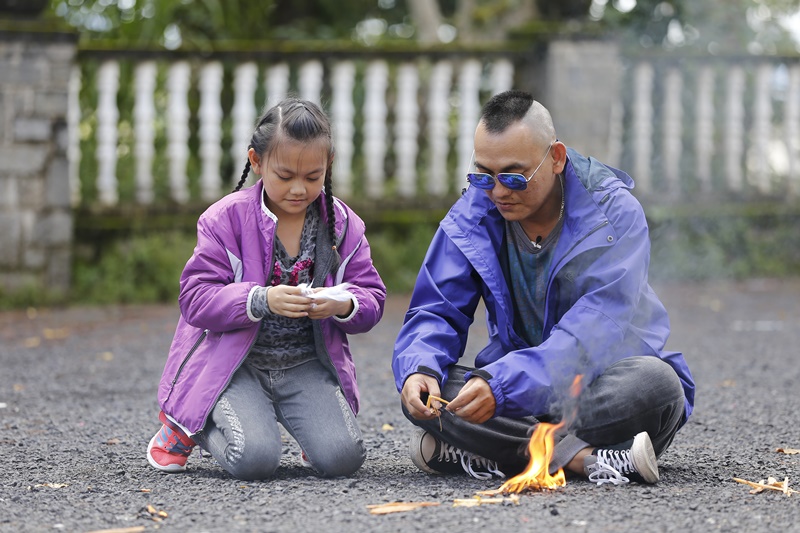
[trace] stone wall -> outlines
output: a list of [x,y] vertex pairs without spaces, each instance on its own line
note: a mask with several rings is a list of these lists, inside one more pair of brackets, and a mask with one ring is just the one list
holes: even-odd
[[76,53],[76,37],[70,33],[34,31],[29,22],[25,30],[0,28],[0,143],[0,292],[11,293],[29,287],[61,292],[69,289],[72,237],[72,220],[67,153],[67,117],[69,80]]

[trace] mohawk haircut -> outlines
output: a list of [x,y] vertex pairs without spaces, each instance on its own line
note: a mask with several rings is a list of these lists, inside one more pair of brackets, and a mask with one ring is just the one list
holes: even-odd
[[510,90],[498,94],[492,97],[484,106],[481,113],[480,120],[484,123],[486,130],[492,133],[499,133],[504,131],[512,124],[524,118],[530,109],[534,101],[533,96],[527,92],[515,90]]

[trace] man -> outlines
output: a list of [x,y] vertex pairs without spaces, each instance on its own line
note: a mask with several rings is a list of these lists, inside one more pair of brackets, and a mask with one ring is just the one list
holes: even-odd
[[[474,136],[474,156],[467,179],[470,185],[439,226],[418,276],[409,309],[395,345],[393,368],[405,415],[418,428],[411,442],[411,457],[417,468],[430,473],[466,472],[476,478],[502,477],[523,471],[528,462],[527,447],[532,427],[541,421],[567,421],[555,447],[549,470],[563,468],[597,482],[656,482],[659,478],[657,460],[693,411],[694,383],[682,354],[664,350],[670,329],[666,310],[648,284],[650,240],[642,207],[630,192],[634,183],[625,173],[578,154],[557,139],[550,113],[527,93],[511,90],[494,96],[484,107]],[[481,298],[485,304],[489,343],[475,358],[475,369],[457,365],[465,350],[468,331]],[[581,394],[571,401],[567,392],[576,376],[581,376]],[[436,399],[426,406],[429,394],[450,402],[445,406]]]

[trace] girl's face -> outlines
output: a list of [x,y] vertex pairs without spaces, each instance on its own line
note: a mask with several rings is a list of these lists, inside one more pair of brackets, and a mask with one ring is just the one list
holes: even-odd
[[304,216],[307,207],[317,199],[323,189],[325,174],[332,158],[329,154],[329,148],[326,140],[320,140],[309,143],[304,143],[289,139],[283,139],[270,156],[261,157],[251,148],[248,154],[254,172],[260,175],[266,196],[266,205],[278,218]]

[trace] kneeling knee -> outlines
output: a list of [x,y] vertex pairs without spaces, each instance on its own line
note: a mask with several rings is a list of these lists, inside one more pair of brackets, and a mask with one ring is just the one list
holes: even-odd
[[228,458],[228,462],[226,469],[231,475],[238,479],[248,481],[265,479],[273,476],[279,465],[280,459],[280,451],[276,452],[269,450],[261,450],[256,453],[246,453],[236,458]]
[[309,458],[314,469],[323,477],[330,477],[349,476],[355,473],[362,465],[365,459],[365,451],[363,446],[357,446],[347,450],[339,450],[338,453],[321,453]]

